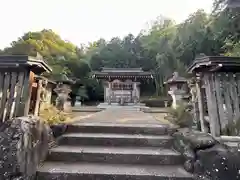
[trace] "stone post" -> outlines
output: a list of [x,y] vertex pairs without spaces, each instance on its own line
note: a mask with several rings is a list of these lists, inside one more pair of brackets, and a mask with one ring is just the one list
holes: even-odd
[[108,82],[108,88],[107,95],[107,99],[108,105],[111,105],[112,97],[112,91],[111,86],[111,82]]
[[139,87],[138,89],[139,82],[133,82],[133,93],[132,97],[134,104],[137,104],[139,101],[139,95],[140,97],[139,92]]

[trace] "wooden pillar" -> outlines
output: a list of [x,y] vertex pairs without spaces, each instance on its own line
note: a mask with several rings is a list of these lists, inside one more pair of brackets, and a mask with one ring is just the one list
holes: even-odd
[[236,75],[232,73],[228,74],[230,75],[230,92],[233,100],[233,104],[234,120],[235,118],[235,117],[239,115],[240,111],[239,106],[240,102],[239,104],[239,99],[235,97],[238,97],[237,86],[237,84]]
[[23,97],[25,101],[24,106],[24,111],[23,115],[26,116],[28,115],[30,106],[31,97],[32,89],[32,85],[34,81],[34,74],[31,70],[29,73],[29,76],[26,76],[25,82],[24,85],[24,95]]
[[22,101],[23,97],[21,96],[23,96],[24,84],[25,76],[28,76],[28,71],[27,73],[23,71],[21,72],[19,72],[18,77],[18,81],[16,89],[16,97],[14,111],[13,117],[14,117],[18,116],[23,115],[23,106]]
[[198,101],[199,117],[201,127],[201,131],[203,132],[207,132],[207,127],[206,129],[205,124],[204,113],[205,115],[204,108],[204,104],[203,95],[201,87],[202,86],[201,79],[201,77],[198,77],[199,79],[196,80],[196,90]]
[[9,97],[8,97],[6,110],[7,110],[5,115],[7,119],[12,118],[13,114],[14,103],[16,95],[16,92],[15,94],[17,80],[18,72],[11,72],[10,86],[11,88],[9,92]]
[[11,77],[10,72],[5,72],[4,75],[3,84],[3,88],[1,100],[1,112],[0,117],[3,122],[5,121],[6,105],[6,104],[8,97],[9,90],[10,78]]
[[37,90],[36,99],[34,110],[34,115],[37,116],[39,115],[40,103],[41,99],[40,94],[41,96],[42,84],[42,80],[38,80],[37,86]]
[[[227,92],[223,90],[225,89],[222,89],[221,85],[221,81],[222,77],[223,74],[219,73],[215,73],[215,82],[216,98],[218,107],[219,119],[221,125],[221,129],[222,129],[226,126],[228,122],[224,108],[224,99],[223,94],[224,94]],[[223,91],[225,92],[222,92]]]
[[[198,102],[197,93],[196,80],[195,78],[193,82],[192,80],[194,79],[192,79],[188,82],[188,86],[190,90],[191,97],[191,101],[190,101],[192,105],[193,109],[192,113],[194,120],[193,120],[199,131],[200,129],[201,131],[201,125],[199,124],[200,122],[199,113]],[[166,105],[165,107],[167,107]]]
[[209,73],[204,75],[204,79],[206,83],[206,89],[207,103],[209,116],[210,130],[212,135],[216,137],[220,136],[220,126],[218,112],[216,96],[216,92],[214,80],[214,75],[211,73]]

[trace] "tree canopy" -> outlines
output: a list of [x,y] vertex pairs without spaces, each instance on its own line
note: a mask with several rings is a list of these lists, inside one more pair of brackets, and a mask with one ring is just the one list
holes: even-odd
[[109,41],[101,39],[86,46],[77,46],[69,42],[64,40],[52,30],[46,29],[39,32],[29,32],[25,34],[17,40],[12,42],[10,47],[0,50],[0,54],[26,54],[35,56],[37,52],[42,55],[53,69],[53,73],[52,77],[56,77],[60,73],[64,72],[71,77],[79,79],[83,85],[79,91],[83,92],[87,91],[89,96],[93,96],[97,99],[102,94],[101,85],[96,81],[90,78],[92,71],[98,70],[102,67],[141,67],[145,70],[155,72],[155,77],[154,82],[148,87],[154,87],[154,93],[159,96],[165,93],[163,83],[175,70],[184,75],[186,67],[200,54],[211,55],[217,55],[224,54],[228,56],[240,56],[240,8],[226,8],[226,0],[215,0],[212,13],[208,14],[201,9],[190,15],[184,22],[177,24],[172,20],[166,17],[160,16],[154,21],[149,29],[143,30],[136,36],[129,34],[122,38],[114,37]]

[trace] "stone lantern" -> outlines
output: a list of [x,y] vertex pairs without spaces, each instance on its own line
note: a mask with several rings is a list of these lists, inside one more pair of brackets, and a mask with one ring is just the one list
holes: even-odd
[[178,72],[174,72],[172,78],[168,79],[164,84],[166,84],[170,87],[169,88],[168,94],[171,95],[173,101],[172,102],[172,108],[176,109],[179,104],[183,103],[183,101],[187,94],[186,86],[187,84],[187,79],[179,76]]
[[74,82],[68,78],[65,74],[62,74],[60,80],[56,81],[57,83],[57,85],[55,89],[54,88],[54,92],[56,92],[58,97],[56,99],[56,106],[59,110],[64,111],[66,112],[71,111],[71,105],[69,93],[72,91],[71,88],[71,86]]

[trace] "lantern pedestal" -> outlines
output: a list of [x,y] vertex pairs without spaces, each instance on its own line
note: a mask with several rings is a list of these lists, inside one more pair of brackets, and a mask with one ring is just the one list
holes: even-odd
[[71,110],[71,104],[69,94],[71,91],[70,85],[64,84],[58,84],[56,88],[53,90],[57,93],[58,97],[56,99],[56,107],[60,110],[66,112],[72,111]]
[[168,84],[170,89],[168,92],[169,96],[170,94],[172,98],[172,108],[175,109],[180,105],[182,105],[183,102],[184,104],[184,100],[186,97],[187,93],[186,89],[187,81],[188,80],[183,77],[180,77],[178,73],[179,72],[174,72],[172,78],[171,78],[164,84]]
[[57,93],[58,97],[56,99],[56,107],[60,110],[66,112],[71,112],[72,108],[69,93],[71,93],[71,86],[73,83],[73,81],[69,79],[68,78],[65,74],[62,74],[61,78],[62,79],[56,82],[58,82],[57,87],[53,90]]
[[174,91],[168,91],[168,94],[171,95],[172,99],[172,108],[176,109],[180,104],[181,106],[184,101],[184,97],[185,99],[186,92],[182,90],[176,90]]

